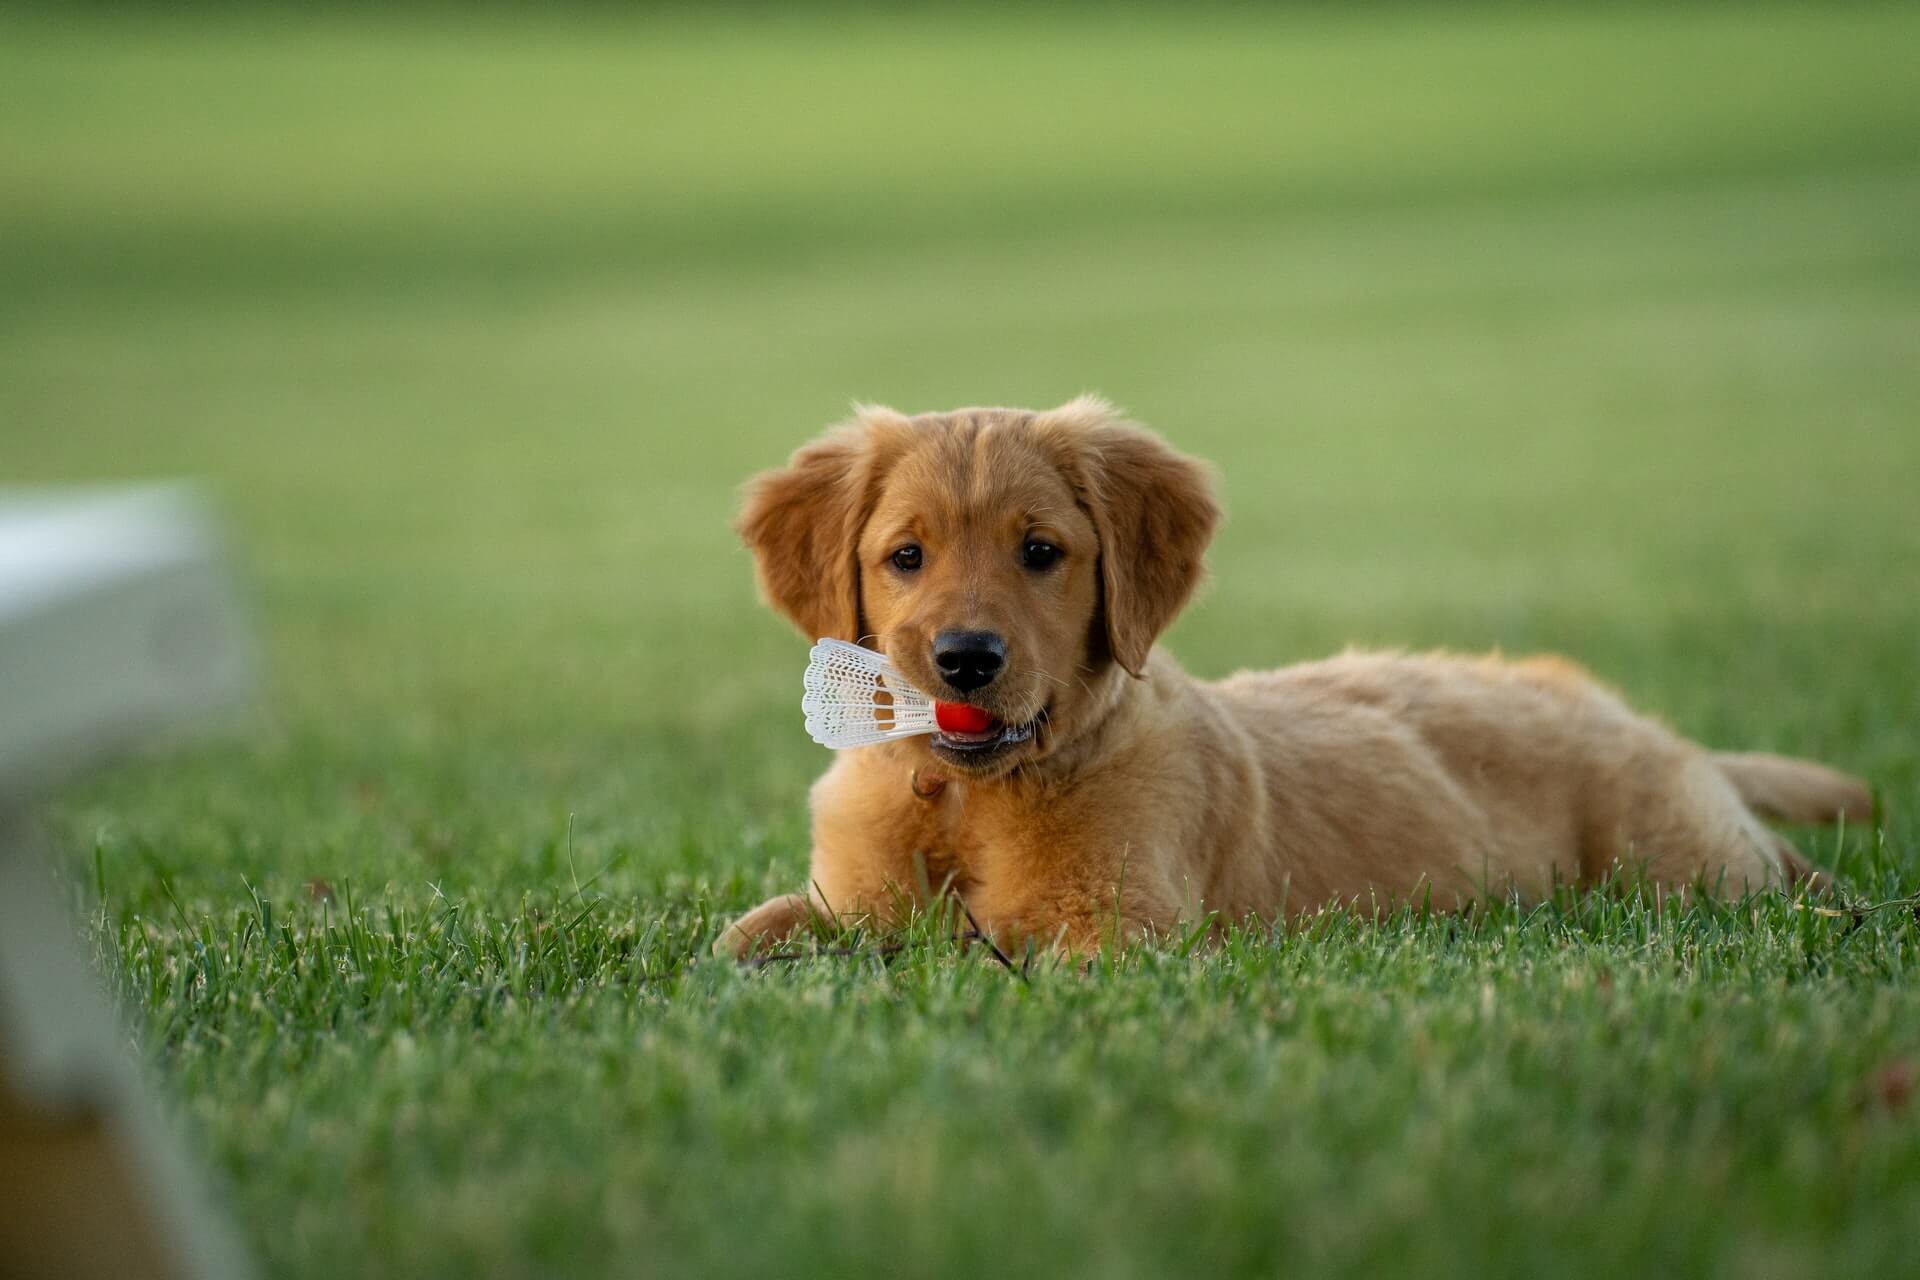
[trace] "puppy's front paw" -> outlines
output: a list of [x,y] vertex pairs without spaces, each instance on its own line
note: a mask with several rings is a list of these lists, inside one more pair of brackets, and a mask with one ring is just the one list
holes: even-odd
[[712,947],[713,954],[722,958],[745,959],[757,950],[763,950],[786,939],[808,922],[815,910],[804,895],[788,894],[772,898],[729,924],[716,939]]

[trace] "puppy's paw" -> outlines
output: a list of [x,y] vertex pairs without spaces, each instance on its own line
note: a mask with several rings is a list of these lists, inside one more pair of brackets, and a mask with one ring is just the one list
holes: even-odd
[[712,945],[713,954],[721,958],[744,959],[784,940],[806,925],[815,911],[807,897],[797,894],[787,894],[770,899],[737,919],[723,929]]

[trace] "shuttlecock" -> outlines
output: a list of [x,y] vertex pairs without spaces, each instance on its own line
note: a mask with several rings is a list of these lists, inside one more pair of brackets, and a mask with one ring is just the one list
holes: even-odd
[[813,647],[805,673],[802,706],[807,731],[815,742],[833,749],[844,749],[936,732],[935,702],[910,684],[881,653],[835,639],[821,639]]
[[805,674],[802,705],[807,732],[816,743],[838,750],[943,731],[976,734],[987,731],[995,722],[988,712],[968,704],[936,702],[907,681],[882,654],[854,644],[822,638],[813,647]]

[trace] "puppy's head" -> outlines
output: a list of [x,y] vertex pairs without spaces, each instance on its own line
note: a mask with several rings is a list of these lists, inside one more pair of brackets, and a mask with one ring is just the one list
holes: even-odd
[[878,648],[917,686],[941,701],[974,704],[994,719],[981,735],[937,733],[926,746],[948,766],[975,776],[995,776],[1055,750],[1085,726],[1117,671],[1141,675],[1154,640],[1185,604],[1202,575],[1202,556],[1219,516],[1206,469],[1139,427],[1119,420],[1106,402],[1086,396],[1049,412],[980,408],[911,418],[873,407],[796,453],[788,466],[753,480],[737,527],[754,554],[763,595],[809,637],[834,637]]

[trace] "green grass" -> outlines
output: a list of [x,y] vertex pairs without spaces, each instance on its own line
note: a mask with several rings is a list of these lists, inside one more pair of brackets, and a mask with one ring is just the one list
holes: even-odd
[[60,865],[149,1062],[272,1275],[967,1273],[1899,1274],[1920,1226],[1920,1105],[1902,1105],[1893,1077],[1920,1058],[1920,925],[1907,910],[1817,917],[1774,899],[1659,913],[1627,897],[1239,935],[1217,950],[1160,949],[1020,978],[918,931],[891,961],[827,959],[746,973],[699,959],[720,918],[804,876],[806,784],[825,764],[797,723],[802,644],[759,607],[727,523],[737,483],[864,397],[918,409],[974,402],[1044,404],[1096,387],[1223,469],[1231,518],[1213,553],[1214,585],[1168,640],[1200,675],[1314,657],[1349,643],[1568,651],[1703,741],[1820,756],[1875,780],[1885,827],[1804,841],[1873,900],[1920,889],[1920,116],[1910,9],[1696,9],[1131,18],[511,19],[0,20],[0,481],[199,475],[230,517],[266,638],[270,687],[240,736],[124,767],[65,793],[48,821]]

